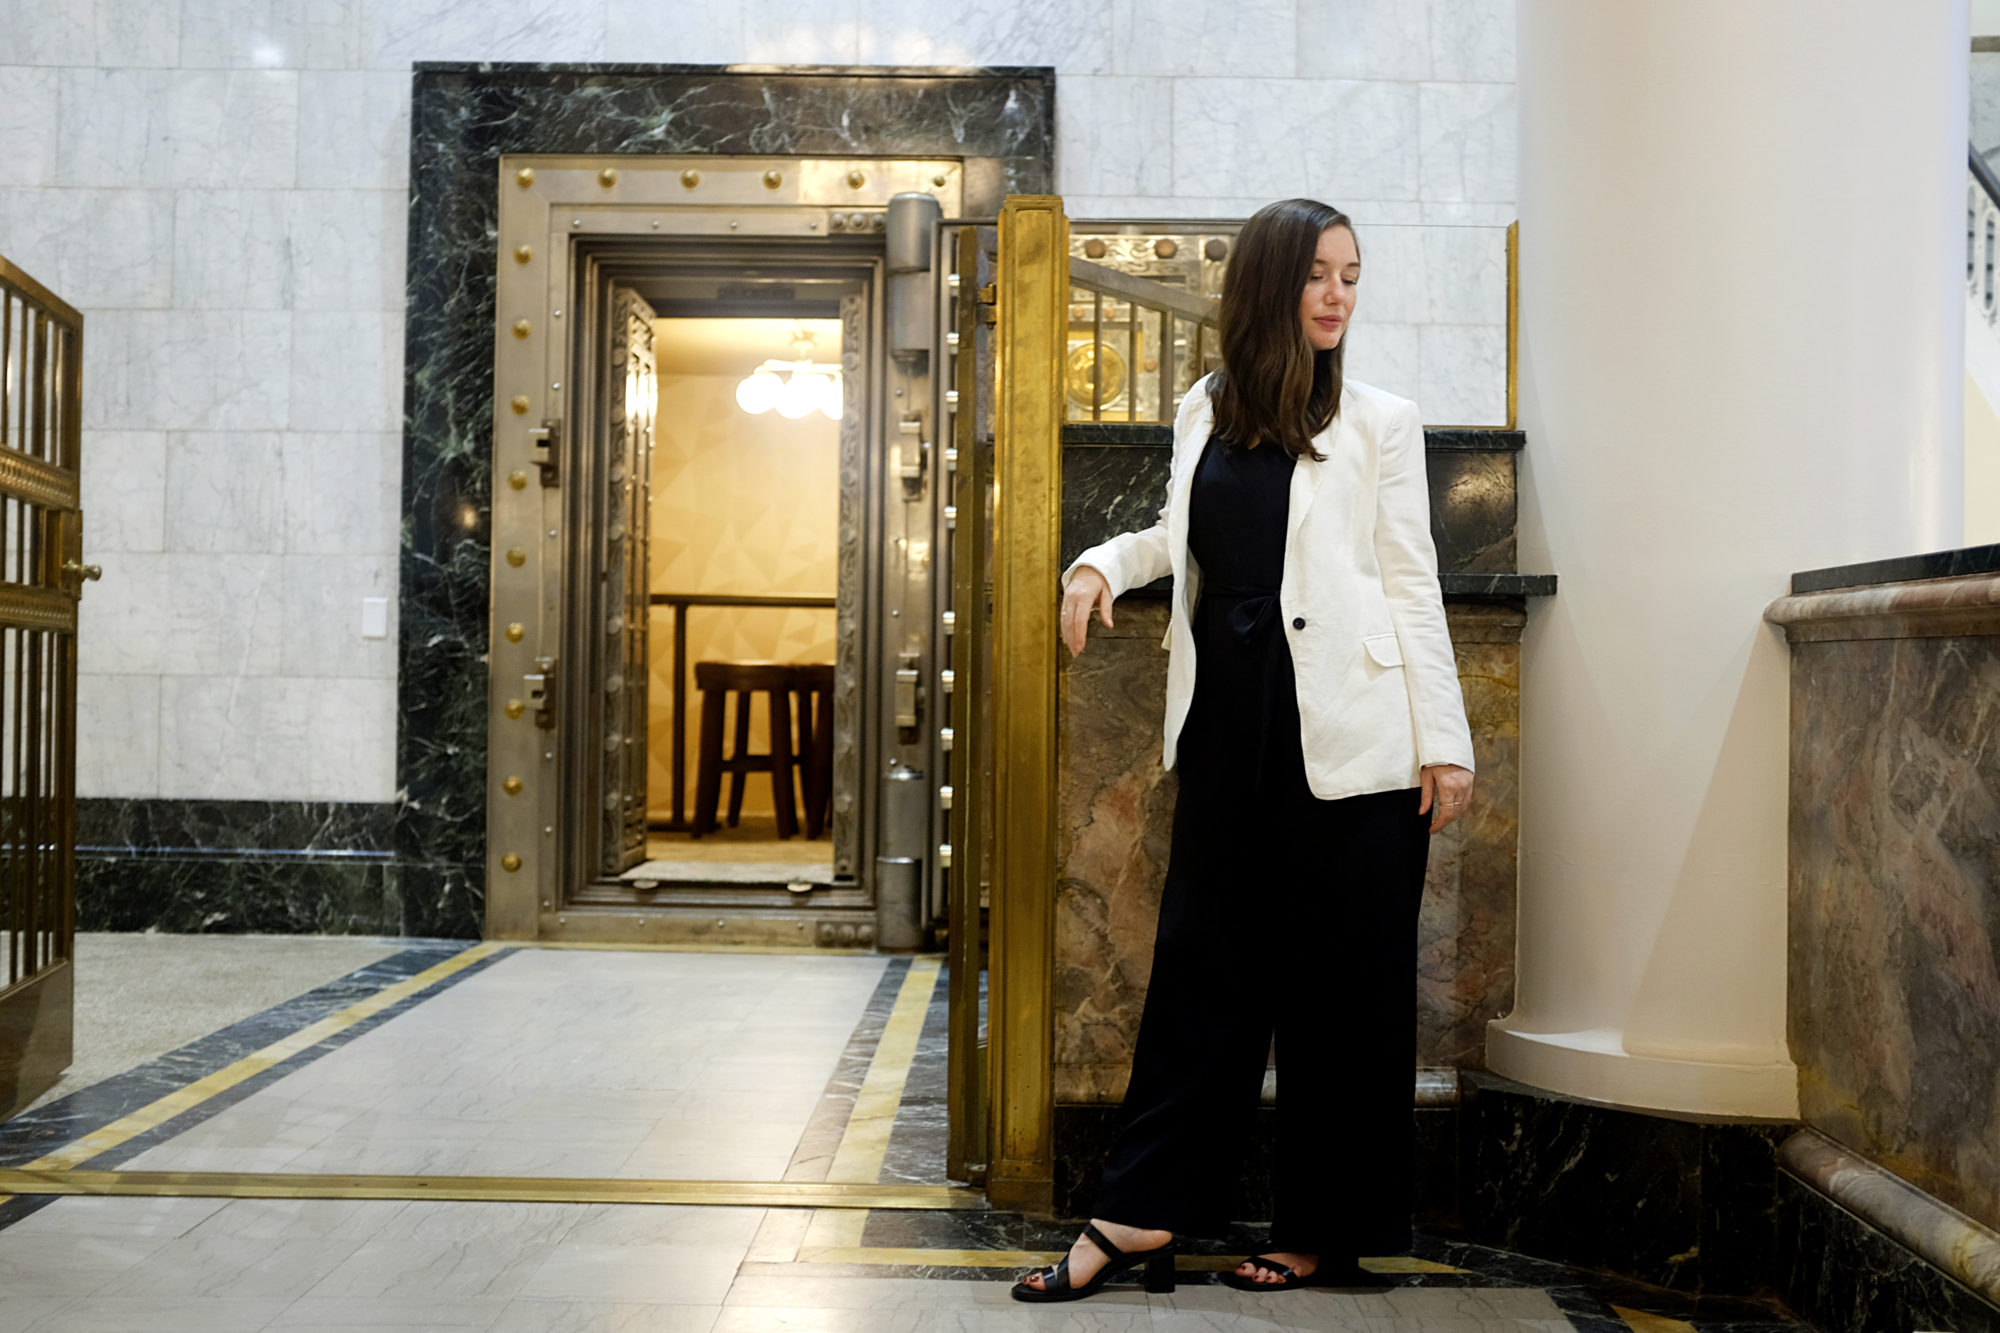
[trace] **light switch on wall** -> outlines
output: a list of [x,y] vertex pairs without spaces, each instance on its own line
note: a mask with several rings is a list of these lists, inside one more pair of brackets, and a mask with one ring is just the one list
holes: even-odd
[[362,604],[361,634],[364,639],[383,639],[387,638],[388,599],[376,597],[365,597]]

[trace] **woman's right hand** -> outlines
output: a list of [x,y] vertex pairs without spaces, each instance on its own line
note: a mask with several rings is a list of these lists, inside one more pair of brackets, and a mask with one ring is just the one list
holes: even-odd
[[1112,626],[1113,595],[1103,575],[1093,567],[1081,566],[1072,576],[1064,593],[1060,616],[1062,638],[1074,657],[1084,650],[1091,611],[1096,610],[1107,627]]

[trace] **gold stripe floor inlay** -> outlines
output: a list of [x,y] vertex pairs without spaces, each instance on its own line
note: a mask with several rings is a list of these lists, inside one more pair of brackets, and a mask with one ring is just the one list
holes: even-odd
[[489,1201],[706,1205],[775,1208],[935,1210],[984,1210],[987,1202],[979,1191],[962,1187],[901,1184],[617,1179],[603,1178],[324,1175],[301,1173],[100,1171],[0,1168],[0,1195],[45,1195]]
[[26,1165],[25,1173],[67,1170],[119,1146],[422,991],[507,947],[499,943],[484,943],[465,950],[424,971],[384,989],[161,1098]]

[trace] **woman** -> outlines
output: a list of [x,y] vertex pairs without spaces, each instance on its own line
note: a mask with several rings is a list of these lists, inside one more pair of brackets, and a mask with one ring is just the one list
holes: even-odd
[[1344,336],[1355,306],[1361,262],[1350,219],[1323,203],[1294,199],[1260,209],[1237,238],[1220,308],[1222,369],[1192,386],[1178,411],[1168,501],[1157,524],[1088,549],[1063,576],[1062,633],[1073,655],[1082,652],[1093,609],[1109,627],[1118,594],[1173,574],[1164,760],[1181,777],[1153,965],[1120,1137],[1108,1161],[1097,1214],[1063,1262],[1015,1285],[1023,1301],[1075,1300],[1141,1265],[1150,1290],[1172,1290],[1175,1236],[1220,1230],[1275,1032],[1281,1086],[1271,1247],[1222,1279],[1255,1290],[1368,1283],[1357,1258],[1409,1247],[1416,926],[1430,836],[1464,813],[1474,764],[1430,539],[1422,425],[1413,403],[1343,378]]

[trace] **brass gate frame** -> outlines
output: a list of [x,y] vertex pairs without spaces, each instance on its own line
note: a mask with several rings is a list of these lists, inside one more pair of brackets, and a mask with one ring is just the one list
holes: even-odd
[[[644,943],[680,938],[687,926],[643,909],[565,911],[560,859],[556,854],[558,751],[535,721],[544,704],[554,710],[562,684],[540,667],[555,658],[564,633],[558,578],[566,542],[562,496],[539,485],[541,466],[558,462],[563,424],[589,415],[564,385],[593,391],[580,377],[579,338],[563,315],[576,290],[576,238],[761,238],[808,241],[839,233],[850,209],[881,210],[895,193],[919,191],[938,196],[947,214],[956,213],[964,190],[964,164],[957,159],[713,156],[508,154],[499,161],[494,360],[487,780],[486,937],[493,940],[582,939]],[[735,944],[798,945],[795,924],[745,912],[729,918]],[[500,533],[533,531],[533,545],[505,546]]]
[[[74,998],[77,626],[82,582],[102,572],[82,563],[80,476],[83,316],[26,273],[0,256],[0,498],[15,502],[2,528],[7,579],[0,581],[0,633],[14,633],[0,762],[9,765],[0,842],[5,851],[0,904],[0,1117],[9,1116],[55,1083],[72,1060]],[[31,642],[32,660],[21,660]]]
[[1061,430],[1066,410],[1063,376],[1067,332],[1069,224],[1058,196],[1010,196],[1001,212],[995,290],[995,481],[992,630],[994,711],[995,797],[989,967],[989,1043],[992,1139],[986,1187],[994,1206],[1043,1213],[1053,1207],[1053,1056],[1052,1005],[1059,725],[1058,593],[1061,531]]

